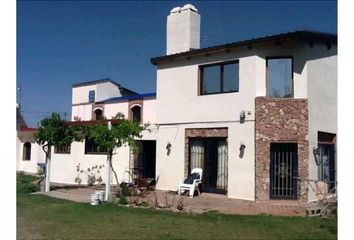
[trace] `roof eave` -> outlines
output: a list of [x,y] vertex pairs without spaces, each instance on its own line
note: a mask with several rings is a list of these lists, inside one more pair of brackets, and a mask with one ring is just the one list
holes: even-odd
[[238,47],[245,46],[253,44],[258,44],[266,42],[283,40],[288,39],[297,39],[305,41],[322,42],[332,44],[337,44],[337,35],[333,34],[323,33],[319,32],[301,31],[292,32],[276,35],[258,38],[236,42],[205,48],[192,50],[190,51],[168,55],[152,58],[150,60],[153,65],[157,65],[160,63],[168,61],[176,60],[187,57],[194,57],[203,55],[208,54],[216,53],[230,50]]

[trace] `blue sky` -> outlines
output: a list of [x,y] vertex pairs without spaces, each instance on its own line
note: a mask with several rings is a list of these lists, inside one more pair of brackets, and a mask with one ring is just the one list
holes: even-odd
[[150,62],[150,58],[164,55],[166,47],[166,18],[173,7],[191,3],[196,6],[201,15],[201,46],[206,47],[219,44],[279,33],[305,29],[333,33],[337,33],[337,1],[228,1],[224,2],[214,1],[153,1],[149,2],[93,1],[17,1],[17,85],[21,87],[21,99],[22,111],[28,126],[37,126],[38,121],[52,112],[66,113],[69,120],[71,109],[71,90],[72,84],[96,79],[110,78],[128,88],[141,93],[155,92],[156,82],[156,69]]

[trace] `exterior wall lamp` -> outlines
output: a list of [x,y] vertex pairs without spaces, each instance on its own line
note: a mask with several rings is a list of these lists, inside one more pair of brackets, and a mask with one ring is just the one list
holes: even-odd
[[240,114],[240,123],[244,123],[245,121],[246,114],[245,111],[241,111]]
[[167,154],[169,157],[171,150],[171,146],[172,146],[170,142],[168,142],[166,146]]
[[313,147],[313,152],[316,164],[316,165],[320,165],[320,160],[319,162],[320,155],[320,151],[318,147],[317,148]]
[[240,158],[243,158],[244,154],[244,151],[246,147],[244,143],[242,142],[240,143],[239,152],[240,152],[239,155]]

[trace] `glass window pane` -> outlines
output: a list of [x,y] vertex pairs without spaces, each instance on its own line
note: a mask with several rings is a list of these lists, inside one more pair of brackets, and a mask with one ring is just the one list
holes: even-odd
[[223,92],[239,91],[239,64],[237,63],[233,63],[235,64],[230,64],[224,65],[223,78],[224,85],[223,86]]
[[267,92],[268,97],[292,97],[292,58],[283,58],[281,59],[268,59],[268,67]]
[[209,67],[204,67],[203,70],[203,79],[202,94],[215,93],[220,92],[220,66],[213,66]]
[[90,103],[95,102],[95,92],[96,91],[92,90],[90,91],[89,92],[89,101]]

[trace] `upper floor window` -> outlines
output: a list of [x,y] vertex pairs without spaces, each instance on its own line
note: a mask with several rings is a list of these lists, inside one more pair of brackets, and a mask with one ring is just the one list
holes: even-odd
[[291,57],[283,57],[279,58],[267,58],[267,96],[272,97],[289,98],[293,97],[293,72],[292,65],[293,65]]
[[23,158],[21,159],[26,160],[31,160],[31,144],[30,142],[26,142],[25,144],[24,142],[23,149]]
[[71,150],[71,146],[70,144],[68,145],[63,145],[55,146],[54,148],[54,152],[58,154],[62,154],[62,153],[66,154],[70,154]]
[[89,97],[88,95],[89,99],[89,103],[94,103],[95,101],[95,90],[91,90],[90,92],[89,90]]
[[132,114],[132,118],[133,122],[139,122],[140,124],[141,120],[141,107],[137,105],[131,108]]
[[200,94],[202,95],[219,93],[238,92],[239,90],[239,64],[237,60],[232,62],[227,62],[216,64],[200,66],[201,79],[200,80]]
[[101,109],[96,109],[94,112],[95,116],[95,120],[102,120],[103,118],[103,113]]
[[95,143],[94,140],[87,137],[85,139],[85,154],[106,154],[107,152],[107,150],[105,149],[99,148],[98,144]]

